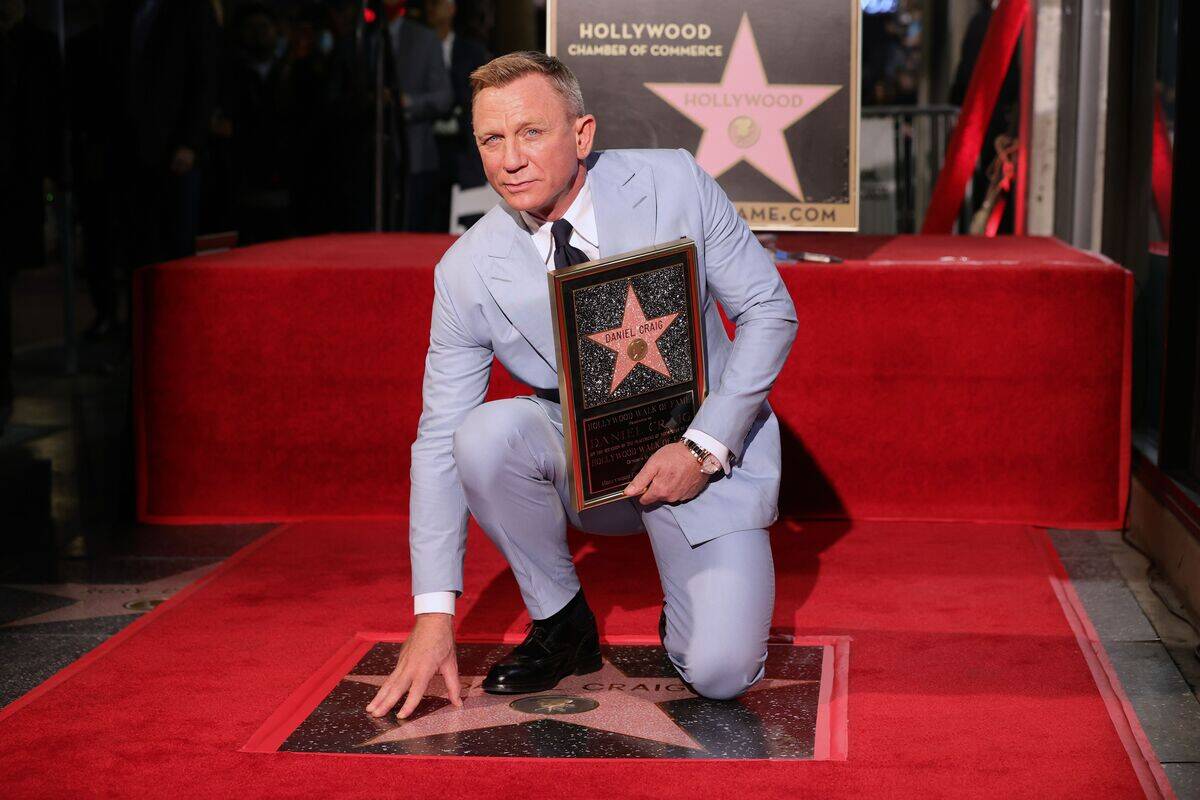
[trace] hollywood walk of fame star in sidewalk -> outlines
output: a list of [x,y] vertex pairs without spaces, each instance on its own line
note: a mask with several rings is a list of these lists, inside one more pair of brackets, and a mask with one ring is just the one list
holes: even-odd
[[78,601],[61,608],[6,623],[0,627],[12,627],[55,622],[78,621],[113,616],[138,614],[149,610],[214,568],[214,563],[142,584],[94,584],[72,583],[48,584],[5,584],[6,588],[58,596]]
[[631,282],[627,286],[626,302],[621,325],[615,328],[590,334],[586,337],[616,353],[616,361],[609,394],[614,393],[625,378],[639,363],[671,379],[671,375],[656,342],[679,315],[677,312],[653,319],[647,320]]
[[[630,678],[605,658],[601,670],[590,674],[565,678],[554,689],[531,695],[491,695],[482,690],[483,676],[462,676],[466,688],[461,709],[448,705],[417,718],[403,721],[396,727],[361,743],[361,747],[384,743],[410,740],[428,736],[525,723],[543,719],[553,719],[557,721],[699,751],[705,750],[658,706],[660,702],[698,697],[675,678]],[[549,711],[542,713],[521,711],[510,705],[519,697],[537,697],[542,695],[555,698],[563,696],[596,700],[599,704],[589,710],[566,714]],[[812,682],[805,680],[764,679],[747,690],[753,692]],[[387,675],[351,675],[342,679],[379,687],[388,679]],[[440,676],[431,682],[425,695],[449,699]]]
[[840,85],[808,84],[769,84],[747,15],[743,14],[719,84],[645,83],[647,88],[703,129],[696,155],[698,165],[716,178],[743,160],[802,202],[805,197],[783,132],[841,89]]

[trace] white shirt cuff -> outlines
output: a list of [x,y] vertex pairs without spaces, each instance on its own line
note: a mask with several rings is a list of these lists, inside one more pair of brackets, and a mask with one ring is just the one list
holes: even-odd
[[433,613],[444,613],[454,615],[455,609],[456,593],[452,591],[433,591],[414,595],[414,614]]
[[716,439],[700,430],[689,428],[683,436],[717,457],[720,462],[725,473],[730,474],[730,452],[728,448]]

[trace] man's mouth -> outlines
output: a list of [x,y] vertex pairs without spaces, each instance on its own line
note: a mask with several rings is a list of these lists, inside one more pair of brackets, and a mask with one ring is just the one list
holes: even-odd
[[531,186],[534,182],[533,180],[527,180],[527,181],[504,183],[505,187],[511,192],[519,192],[524,190]]

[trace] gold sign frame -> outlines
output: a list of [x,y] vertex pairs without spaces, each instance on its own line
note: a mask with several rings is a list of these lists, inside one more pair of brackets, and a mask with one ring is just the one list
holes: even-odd
[[[549,272],[547,276],[551,304],[555,352],[571,500],[577,512],[625,498],[624,489],[652,451],[663,445],[678,440],[707,395],[706,360],[703,313],[700,303],[697,248],[693,239],[684,238],[671,243],[644,248]],[[636,298],[635,281],[652,278],[668,280],[663,271],[681,268],[683,272],[683,307],[672,314],[686,313],[687,349],[690,376],[677,380],[673,375],[657,387],[618,398],[589,402],[582,377],[585,343],[590,335],[579,330],[578,292],[621,281],[628,285],[628,293]],[[606,480],[597,481],[598,455],[588,434],[599,424],[623,429],[623,435],[644,432],[624,455],[625,468],[617,467],[617,484],[611,471]],[[631,335],[630,346],[636,371],[647,349],[641,338]],[[674,316],[658,335],[663,335],[674,326]],[[618,390],[615,373],[613,391]],[[677,360],[682,351],[672,353]],[[615,457],[621,458],[619,446]]]

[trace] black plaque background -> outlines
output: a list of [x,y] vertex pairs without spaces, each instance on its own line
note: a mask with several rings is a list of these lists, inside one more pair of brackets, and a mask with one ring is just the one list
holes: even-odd
[[[660,445],[677,440],[686,429],[704,396],[697,397],[698,377],[704,377],[697,364],[697,353],[704,354],[703,342],[693,342],[694,324],[691,307],[695,274],[689,275],[687,250],[682,249],[644,258],[593,273],[559,277],[562,296],[562,325],[559,336],[565,335],[566,364],[582,364],[587,361],[603,366],[601,372],[611,380],[616,353],[585,338],[587,334],[618,326],[621,321],[625,303],[625,291],[603,293],[612,306],[597,310],[577,309],[575,301],[584,294],[579,290],[613,282],[613,287],[621,287],[631,278],[647,319],[679,310],[680,315],[658,340],[673,381],[640,364],[626,378],[626,383],[634,384],[634,391],[628,391],[623,383],[614,395],[614,400],[597,404],[585,397],[585,382],[580,375],[586,368],[573,372],[570,387],[574,411],[573,458],[579,466],[582,494],[576,505],[587,505],[599,497],[625,486],[637,470],[615,483],[612,473],[593,473],[583,448],[585,422],[598,416],[617,413],[651,402],[677,396],[689,395],[688,408],[677,408],[673,415],[680,422],[676,430],[664,433]],[[674,267],[679,268],[681,285],[678,293],[642,292],[638,289],[653,279],[647,273]],[[686,352],[686,378],[677,375],[678,351]],[[666,349],[676,349],[676,353],[669,356]],[[564,412],[564,426],[571,424]]]
[[[588,111],[597,117],[596,149],[631,148],[684,148],[695,154],[701,139],[702,129],[644,86],[645,82],[719,83],[743,13],[747,13],[769,83],[838,84],[844,87],[784,132],[807,203],[857,204],[856,130],[852,113],[859,90],[857,42],[849,33],[858,13],[858,0],[756,0],[734,4],[712,0],[604,0],[549,0],[553,5],[547,47],[570,67],[580,81]],[[713,26],[709,40],[585,40],[578,37],[580,22],[703,23]],[[567,55],[571,42],[631,44],[722,44],[722,57],[704,57]],[[798,200],[744,161],[716,178],[732,201],[794,203]],[[838,226],[805,224],[807,230]]]

